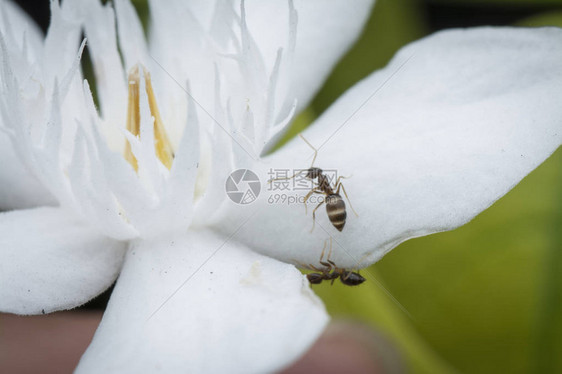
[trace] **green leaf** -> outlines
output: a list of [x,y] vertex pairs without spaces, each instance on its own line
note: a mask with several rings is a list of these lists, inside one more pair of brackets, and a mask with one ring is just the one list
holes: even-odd
[[391,292],[413,315],[417,329],[440,355],[464,373],[491,373],[562,372],[562,360],[558,353],[562,351],[562,175],[562,151],[559,150],[506,196],[470,223],[454,231],[411,240],[395,249],[374,267],[382,276]]
[[562,27],[562,11],[554,11],[548,12],[541,13],[531,17],[524,19],[517,23],[518,26],[534,27],[549,26],[553,26]]
[[558,6],[562,5],[562,0],[429,0],[428,3],[437,4],[442,4],[450,6],[455,4],[469,6],[485,6],[496,7],[500,6],[513,7],[533,7],[535,8],[541,6]]
[[347,319],[352,318],[372,326],[375,330],[384,333],[400,352],[405,363],[409,368],[408,372],[434,374],[455,372],[447,363],[440,358],[417,331],[408,315],[396,301],[389,297],[384,286],[377,281],[380,277],[374,268],[363,270],[362,275],[367,278],[366,282],[359,286],[353,287],[346,286],[337,281],[332,286],[326,282],[320,285],[313,286],[315,292],[323,299],[326,304],[328,312],[333,318]]

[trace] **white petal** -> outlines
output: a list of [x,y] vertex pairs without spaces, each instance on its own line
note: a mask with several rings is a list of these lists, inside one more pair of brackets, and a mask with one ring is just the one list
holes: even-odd
[[99,235],[88,227],[73,219],[65,211],[55,208],[39,208],[31,210],[22,210],[0,214],[0,311],[22,314],[37,314],[72,308],[82,304],[104,291],[112,284],[116,277],[122,262],[125,247],[125,243],[112,240]]
[[[332,0],[327,2],[322,0],[295,0],[294,6],[298,15],[296,45],[292,67],[292,96],[297,98],[300,108],[304,108],[312,98],[337,62],[353,43],[359,35],[370,13],[374,0],[363,0],[350,2],[343,0]],[[282,47],[289,48],[287,41],[289,34],[289,19],[288,0],[276,1],[248,1],[246,7],[248,15],[248,27],[260,50],[269,69],[273,66],[278,48]]]
[[137,64],[141,63],[147,65],[149,61],[148,56],[147,48],[141,23],[134,8],[129,0],[115,0],[115,7],[117,18],[119,41],[119,45],[124,57],[125,63],[125,67],[127,71]]
[[294,267],[257,254],[229,239],[210,232],[190,232],[182,235],[150,242],[136,242],[128,252],[123,269],[104,316],[92,343],[79,364],[76,372],[120,372],[213,373],[260,373],[278,370],[293,361],[309,347],[323,330],[328,318],[321,302],[311,291],[305,278]]
[[[317,211],[317,225],[312,235],[308,231],[312,228],[311,205],[307,217],[301,203],[267,204],[267,198],[277,193],[303,197],[308,191],[271,191],[262,195],[255,205],[256,215],[240,230],[239,235],[256,250],[288,261],[295,259],[305,263],[317,263],[325,239],[331,234],[336,242],[332,258],[340,266],[352,267],[376,261],[401,242],[410,238],[453,229],[466,223],[506,193],[559,147],[562,141],[562,30],[553,28],[536,29],[481,28],[441,32],[405,47],[386,69],[372,75],[350,90],[303,135],[320,150],[315,165],[348,177],[343,183],[359,217],[354,216],[347,201],[347,222],[341,234],[330,224],[324,206]],[[262,182],[268,179],[266,171],[270,167],[291,170],[310,167],[312,150],[297,137],[289,145],[270,157],[262,173]],[[230,222],[225,227],[234,227],[241,218],[251,213],[232,203]]]
[[114,11],[109,4],[102,6],[98,0],[80,0],[79,9],[81,10],[89,49],[95,74],[96,84],[100,105],[101,112],[104,122],[100,123],[102,131],[106,137],[110,148],[117,151],[123,149],[124,139],[119,130],[126,122],[127,93],[126,78],[117,46],[116,28]]
[[[6,165],[2,165],[2,179],[8,181],[1,188],[15,188],[29,181],[29,185],[22,188],[22,193],[13,193],[14,197],[23,200],[1,204],[7,207],[29,207],[52,202],[52,197],[38,184],[37,180],[51,192],[59,202],[63,202],[64,189],[58,164],[60,160],[64,162],[69,143],[65,141],[80,111],[78,103],[80,95],[75,93],[76,85],[80,80],[78,69],[81,49],[77,57],[75,45],[72,53],[67,53],[72,49],[71,43],[79,34],[79,25],[67,20],[68,14],[59,7],[58,2],[52,1],[51,8],[53,21],[45,42],[45,48],[29,56],[23,47],[20,51],[7,32],[7,38],[1,40],[2,67],[1,72],[2,93],[0,103],[1,125],[5,133],[12,137],[12,146],[8,146],[9,151],[2,151]],[[33,189],[35,194],[47,196],[36,198],[30,194]],[[61,121],[69,131],[61,132]],[[57,49],[56,53],[48,53],[52,48]],[[11,193],[2,193],[10,198]],[[17,156],[12,153],[12,149],[17,152]],[[5,143],[5,137],[0,142]]]
[[[72,2],[62,5],[55,1],[51,1],[50,6],[51,16],[51,20],[44,44],[42,66],[46,82],[49,88],[48,93],[51,94],[51,91],[55,84],[55,80],[58,79],[60,84],[76,61],[76,52],[79,45],[81,29],[78,21],[73,17],[75,12],[76,4]],[[75,89],[80,90],[81,86],[79,83]]]
[[[150,50],[154,60],[154,80],[165,94],[163,110],[164,118],[185,118],[184,107],[180,105],[185,95],[177,86],[188,80],[192,89],[190,93],[207,112],[213,107],[214,97],[211,83],[216,78],[212,67],[217,63],[223,80],[221,97],[231,103],[235,119],[239,119],[248,107],[252,108],[256,120],[254,145],[258,152],[266,152],[283,133],[281,123],[295,108],[295,102],[302,108],[307,104],[337,61],[357,37],[370,12],[372,0],[354,1],[352,5],[344,1],[322,2],[318,1],[296,2],[285,0],[262,2],[255,1],[239,2],[190,2],[170,1],[165,8],[156,1],[151,1],[152,21]],[[178,133],[178,128],[171,123],[166,125],[172,134]]]
[[13,37],[20,47],[23,47],[24,40],[27,45],[27,52],[36,57],[41,52],[43,45],[43,34],[38,26],[31,17],[12,1],[3,1],[0,5],[0,16],[3,18],[0,24],[0,32],[9,38]]
[[197,101],[198,105],[208,111],[213,108],[213,91],[215,50],[208,45],[208,36],[199,23],[198,17],[207,18],[206,14],[213,9],[215,3],[208,1],[187,2],[182,0],[169,0],[164,7],[158,0],[150,2],[149,56],[150,60],[148,66],[150,70],[154,89],[156,93],[163,120],[173,145],[176,146],[181,137],[187,116],[186,95],[186,82],[189,82],[189,95]]
[[0,131],[0,211],[5,210],[28,208],[44,205],[55,205],[56,202],[52,195],[46,189],[21,162],[13,150],[10,140]]
[[[34,207],[40,205],[54,204],[54,199],[46,189],[42,186],[17,157],[9,139],[1,130],[0,132],[0,186],[0,210]],[[43,37],[40,30],[30,17],[11,1],[3,1],[0,5],[0,32],[6,43],[12,46],[12,50],[21,50],[24,58],[34,59],[42,53]],[[2,119],[0,119],[0,127],[2,127]]]

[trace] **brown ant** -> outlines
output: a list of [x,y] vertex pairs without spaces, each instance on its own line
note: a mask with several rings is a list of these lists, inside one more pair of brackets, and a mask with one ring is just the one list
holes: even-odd
[[312,265],[304,266],[304,267],[317,272],[313,273],[306,274],[308,281],[312,284],[319,284],[325,280],[331,281],[332,285],[338,277],[344,285],[351,286],[355,286],[363,283],[366,279],[357,272],[352,271],[337,267],[335,263],[330,260],[332,249],[332,240],[330,237],[330,249],[326,261],[322,261],[326,247],[326,239],[319,262],[325,268],[320,269]]
[[299,133],[302,140],[314,150],[314,156],[310,168],[301,171],[288,178],[278,178],[269,180],[270,183],[275,180],[292,179],[306,171],[305,177],[313,181],[318,180],[317,183],[305,197],[304,202],[306,211],[307,207],[306,203],[313,193],[325,195],[325,199],[317,205],[313,212],[313,225],[311,231],[312,232],[315,226],[315,213],[318,208],[325,203],[328,217],[333,226],[341,232],[346,222],[347,213],[345,204],[340,194],[340,187],[343,192],[350,205],[355,215],[358,216],[352,206],[341,180],[343,176],[338,177],[333,188],[328,177],[324,174],[322,169],[313,166],[317,156],[318,150]]

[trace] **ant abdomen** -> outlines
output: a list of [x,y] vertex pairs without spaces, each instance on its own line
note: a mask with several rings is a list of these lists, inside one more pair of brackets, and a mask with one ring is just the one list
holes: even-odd
[[331,194],[326,197],[326,210],[330,221],[335,228],[341,232],[346,222],[346,218],[347,216],[345,203],[339,194]]
[[366,279],[362,276],[359,273],[350,271],[344,270],[340,276],[340,279],[342,283],[348,286],[355,286],[363,283]]

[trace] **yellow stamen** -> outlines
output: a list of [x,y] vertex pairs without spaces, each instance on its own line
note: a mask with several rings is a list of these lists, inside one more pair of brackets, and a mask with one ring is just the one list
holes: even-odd
[[[138,66],[136,66],[129,72],[128,83],[128,100],[127,123],[127,130],[132,134],[139,137],[140,129],[140,119],[139,96],[139,80]],[[138,166],[137,161],[132,152],[130,143],[127,140],[125,147],[125,158],[133,167],[138,172]]]
[[[157,105],[154,92],[152,87],[150,75],[144,68],[145,89],[147,94],[150,112],[154,119],[154,141],[155,151],[157,156],[164,166],[170,169],[173,161],[174,155],[172,147],[165,130]],[[140,136],[140,114],[139,93],[140,81],[139,68],[137,64],[130,72],[128,80],[129,90],[127,120],[127,130],[137,137]],[[138,163],[132,152],[130,143],[127,140],[125,148],[125,158],[133,167],[138,172]]]
[[158,109],[154,92],[152,87],[150,75],[145,69],[144,74],[146,85],[146,90],[148,97],[149,105],[151,113],[154,118],[154,126],[155,148],[158,157],[163,164],[169,169],[171,168],[174,156],[173,150],[169,140]]

